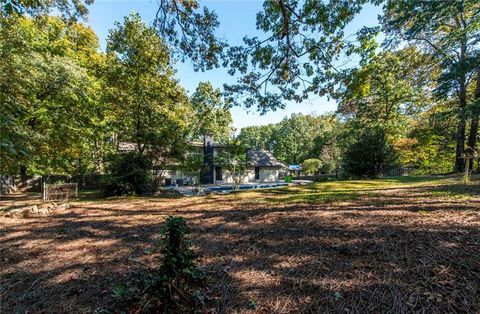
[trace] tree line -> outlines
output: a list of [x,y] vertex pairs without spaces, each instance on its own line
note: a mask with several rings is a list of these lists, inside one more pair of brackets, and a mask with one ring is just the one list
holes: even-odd
[[[102,161],[120,140],[134,142],[141,154],[148,154],[160,164],[182,155],[187,141],[198,138],[207,131],[224,140],[232,136],[230,109],[234,105],[256,108],[262,113],[284,107],[287,101],[303,101],[313,94],[329,96],[338,102],[337,114],[318,117],[294,116],[275,125],[241,130],[240,137],[253,146],[271,149],[279,159],[292,164],[328,153],[340,157],[361,134],[382,134],[388,145],[395,148],[403,164],[412,165],[426,172],[461,172],[465,166],[462,157],[466,147],[477,148],[480,99],[480,3],[475,0],[422,1],[416,0],[296,1],[292,0],[266,1],[257,16],[257,28],[265,37],[245,36],[242,45],[233,46],[215,35],[220,23],[216,14],[196,1],[160,0],[154,25],[148,26],[134,13],[110,30],[106,52],[100,52],[98,40],[92,30],[78,21],[88,15],[88,5],[94,1],[20,1],[2,2],[1,13],[0,45],[1,157],[1,172],[61,173],[81,173],[102,170]],[[190,59],[196,71],[222,67],[237,78],[237,83],[224,86],[224,93],[207,83],[201,83],[190,98],[174,77],[175,61]],[[346,27],[368,4],[382,7],[379,26],[361,28],[354,34],[346,34]],[[380,32],[386,36],[382,42],[378,41]],[[343,63],[351,58],[357,62]]]
[[106,158],[117,151],[119,142],[130,142],[135,144],[137,151],[158,163],[166,163],[184,154],[188,141],[200,140],[203,133],[217,134],[219,139],[232,133],[230,106],[218,88],[214,88],[209,82],[201,82],[190,98],[174,77],[174,71],[170,50],[153,27],[148,27],[137,14],[133,13],[121,22],[117,22],[108,35],[106,53],[100,52],[98,39],[92,29],[81,23],[47,15],[13,15],[3,14],[0,18],[0,97],[2,106],[1,125],[1,174],[71,174],[100,173],[104,171]]

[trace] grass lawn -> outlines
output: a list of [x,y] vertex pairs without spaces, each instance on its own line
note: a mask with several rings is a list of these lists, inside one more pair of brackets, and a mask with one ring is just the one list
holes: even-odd
[[[467,185],[452,177],[407,177],[398,179],[315,183],[310,185],[189,198],[131,197],[102,200],[85,198],[73,203],[73,208],[50,216],[32,219],[0,218],[0,307],[4,313],[45,312],[68,312],[83,313],[116,311],[118,302],[113,291],[134,274],[145,270],[145,264],[154,268],[157,256],[155,249],[159,230],[168,214],[185,217],[192,228],[191,238],[200,264],[209,274],[205,311],[235,313],[347,312],[362,313],[379,312],[480,313],[480,178]],[[20,204],[20,199],[0,201],[0,208]],[[28,198],[22,204],[36,201]]]

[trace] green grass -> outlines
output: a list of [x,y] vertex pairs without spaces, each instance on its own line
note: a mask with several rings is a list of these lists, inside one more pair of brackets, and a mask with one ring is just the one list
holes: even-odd
[[241,192],[237,194],[243,197],[265,202],[286,204],[295,203],[328,203],[357,200],[362,197],[370,197],[379,195],[385,190],[399,188],[417,188],[418,193],[444,198],[467,198],[472,194],[470,191],[471,187],[478,188],[478,182],[475,184],[466,185],[462,183],[460,178],[448,176],[442,177],[411,177],[387,178],[383,179],[367,180],[334,181],[314,183],[308,185],[284,187],[275,189]]

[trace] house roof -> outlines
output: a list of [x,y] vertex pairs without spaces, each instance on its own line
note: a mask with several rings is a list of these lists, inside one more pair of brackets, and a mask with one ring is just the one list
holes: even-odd
[[[190,145],[194,147],[204,147],[204,143],[199,141],[193,141],[189,143],[191,144]],[[215,143],[213,145],[214,148],[225,148],[226,146],[225,144]]]
[[260,167],[279,167],[283,168],[287,167],[286,165],[276,159],[269,151],[263,150],[254,150],[252,149],[247,151],[247,156],[249,160],[249,162],[251,166]]
[[[138,148],[136,143],[130,142],[119,142],[118,145],[118,151],[121,152],[127,152],[136,151]],[[204,143],[202,142],[196,142],[194,141],[189,144],[193,147],[204,147]],[[226,145],[217,143],[214,143],[213,147],[216,148],[222,148],[226,147]]]
[[119,142],[118,145],[118,151],[121,152],[130,152],[138,150],[136,149],[138,148],[136,143],[130,142]]
[[[251,149],[247,151],[247,156],[249,160],[249,165],[256,167],[276,167],[287,168],[287,165],[284,164],[276,159],[269,151],[263,150]],[[136,143],[128,142],[119,142],[118,147],[118,151],[122,153],[136,151],[137,147]],[[192,147],[203,147],[203,143],[199,142],[191,142]],[[225,145],[221,144],[214,144],[215,148],[225,147]]]

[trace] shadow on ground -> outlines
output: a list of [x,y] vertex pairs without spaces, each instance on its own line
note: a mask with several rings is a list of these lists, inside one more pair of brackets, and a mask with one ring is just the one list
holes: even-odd
[[[376,312],[396,313],[403,312],[478,312],[480,308],[480,221],[478,185],[469,190],[467,199],[455,195],[463,195],[464,189],[446,184],[441,186],[395,187],[383,189],[355,189],[355,198],[326,200],[321,198],[275,201],[268,198],[296,197],[295,193],[284,190],[263,191],[261,198],[251,198],[251,194],[183,199],[116,199],[92,202],[79,202],[68,212],[37,219],[1,220],[0,249],[1,299],[3,312],[67,312],[86,313],[114,310],[117,303],[112,291],[134,272],[156,264],[155,246],[159,230],[167,215],[185,216],[192,228],[192,240],[201,265],[209,272],[208,302],[204,311],[223,313],[246,312],[283,313],[292,312],[351,312],[355,313]],[[318,190],[306,188],[297,194],[318,194]],[[339,193],[352,193],[350,189]]]

